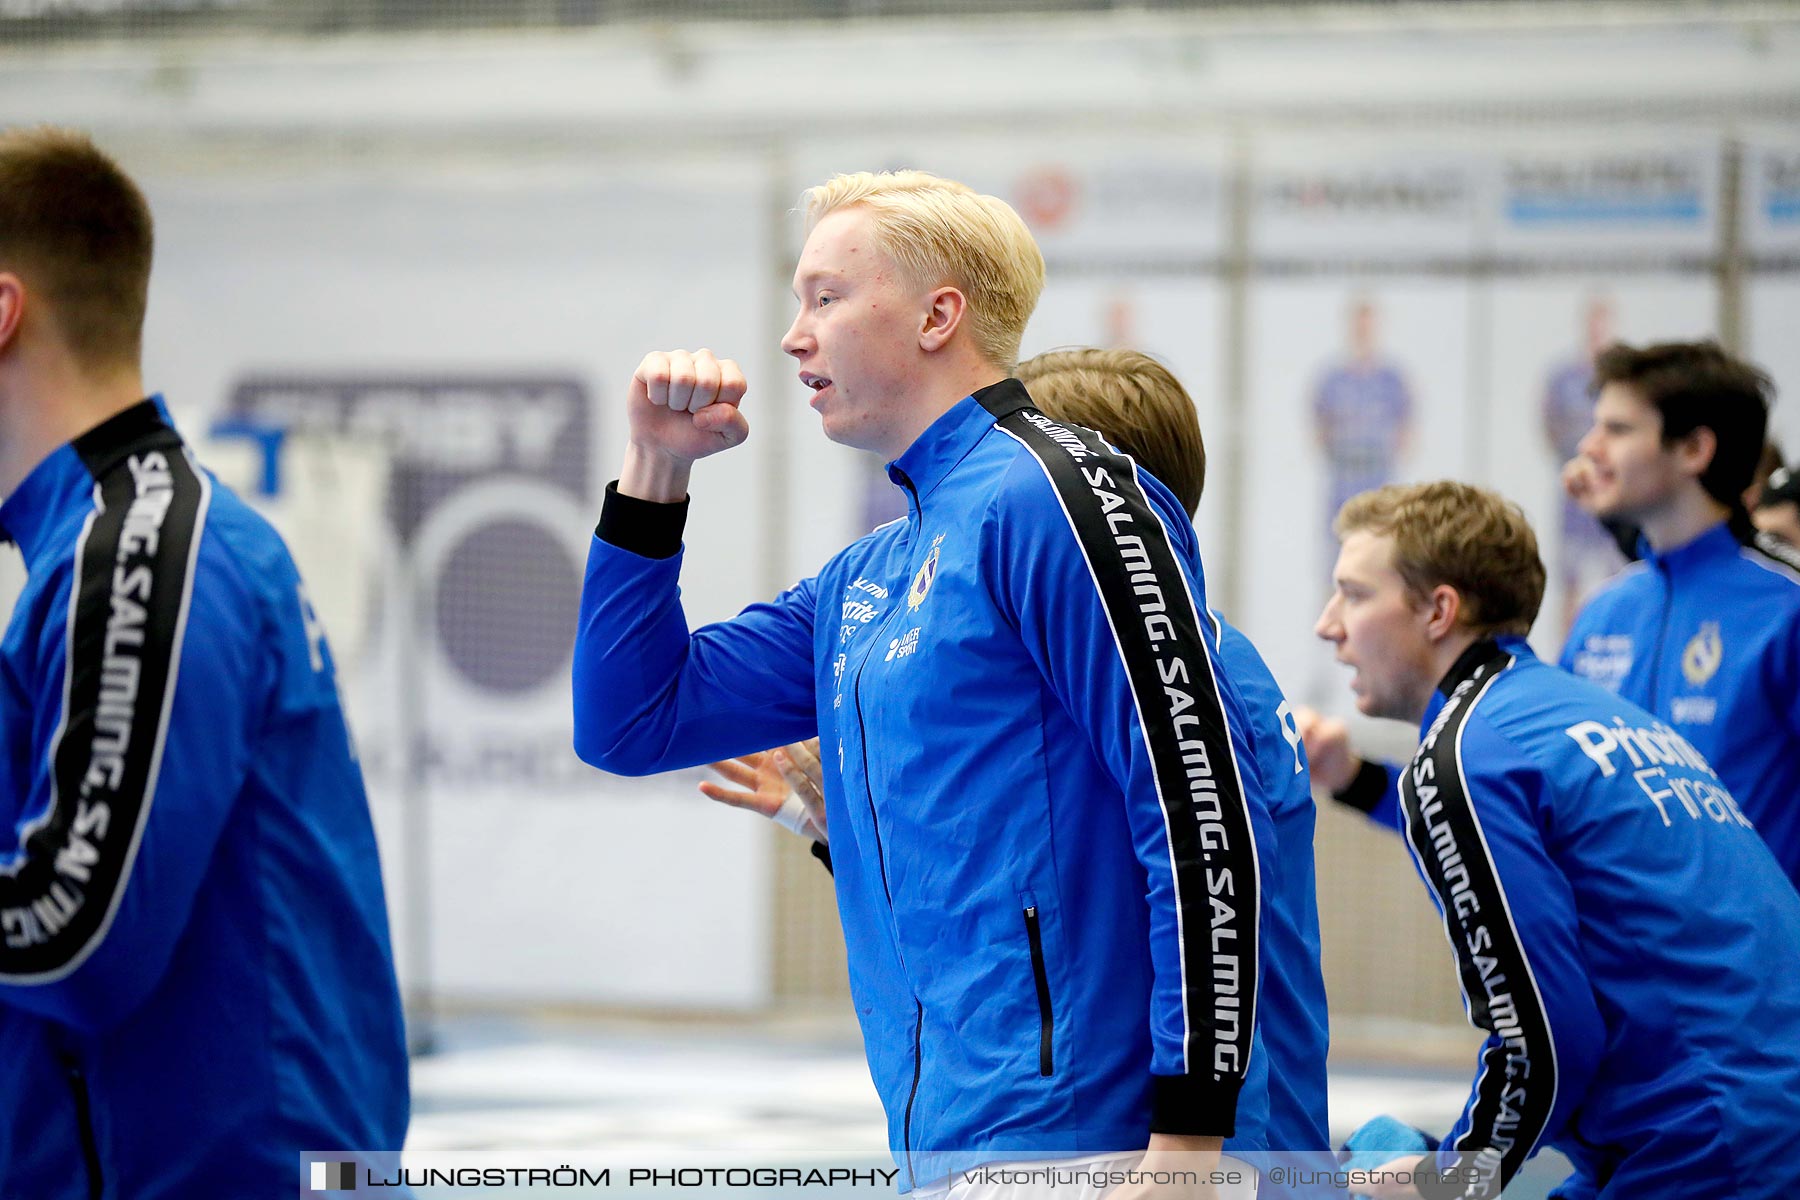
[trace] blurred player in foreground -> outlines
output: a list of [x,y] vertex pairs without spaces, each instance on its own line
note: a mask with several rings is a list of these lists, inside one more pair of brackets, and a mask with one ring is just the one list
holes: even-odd
[[1448,482],[1383,488],[1352,499],[1336,521],[1342,543],[1332,595],[1315,630],[1354,671],[1350,686],[1364,715],[1418,721],[1424,742],[1400,779],[1401,824],[1419,869],[1444,918],[1472,1023],[1489,1034],[1469,1102],[1434,1160],[1445,1177],[1366,1188],[1371,1195],[1492,1197],[1542,1145],[1556,1146],[1577,1168],[1556,1197],[1655,1200],[1705,1196],[1787,1197],[1800,1147],[1800,973],[1775,967],[1800,955],[1800,900],[1710,764],[1685,740],[1636,704],[1537,660],[1524,640],[1542,601],[1545,577],[1533,534],[1516,506],[1485,490]]
[[[1309,782],[1280,688],[1248,638],[1210,612],[1223,666],[1249,704],[1254,762],[1275,828],[1276,855],[1263,862],[1261,1018],[1250,1086],[1266,1086],[1270,1097],[1265,1146],[1282,1155],[1283,1165],[1317,1173],[1312,1177],[1265,1171],[1258,1195],[1269,1197],[1318,1197],[1343,1195],[1329,1181],[1333,1160],[1315,1153],[1330,1145],[1326,1108],[1327,1012],[1321,968],[1312,847],[1315,815]],[[1062,423],[1090,427],[1167,486],[1191,517],[1199,508],[1207,459],[1195,402],[1167,368],[1149,356],[1132,350],[1075,349],[1042,354],[1019,364],[1016,374],[1043,413]],[[803,743],[712,765],[736,787],[704,782],[700,790],[714,799],[762,813],[814,841],[814,854],[830,862],[816,745]],[[1226,1151],[1263,1166],[1257,1146],[1244,1146],[1227,1140]]]
[[152,248],[151,214],[136,186],[82,134],[46,129],[0,133],[0,522],[30,574],[0,648],[0,721],[7,735],[0,827],[0,1195],[25,1198],[293,1197],[301,1151],[399,1151],[408,1121],[407,1059],[373,830],[326,642],[284,545],[264,522],[194,462],[159,397],[144,398],[139,358]]
[[[784,339],[829,438],[879,454],[908,500],[908,518],[876,529],[774,601],[690,634],[677,601],[680,537],[692,462],[744,440],[742,373],[706,352],[648,355],[631,383],[629,451],[591,547],[575,660],[576,751],[615,773],[645,773],[707,762],[818,734],[824,742],[826,812],[851,985],[904,1190],[942,1191],[988,1164],[1028,1161],[1123,1167],[1175,1164],[1198,1179],[1175,1195],[1248,1194],[1254,1181],[1213,1176],[1221,1144],[1259,1097],[1244,1090],[1257,1011],[1259,833],[1270,829],[1252,771],[1243,702],[1215,663],[1192,527],[1168,492],[1091,434],[1045,418],[1009,373],[1043,281],[1042,258],[1020,218],[1001,202],[920,172],[839,177],[807,193],[808,232],[793,285],[801,309]],[[1140,1176],[1113,1195],[1155,1195]]]

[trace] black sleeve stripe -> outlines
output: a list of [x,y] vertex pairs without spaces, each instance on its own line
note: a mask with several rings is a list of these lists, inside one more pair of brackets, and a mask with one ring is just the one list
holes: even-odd
[[1260,915],[1256,850],[1240,768],[1199,610],[1167,529],[1144,493],[1133,462],[1086,429],[1059,424],[1028,407],[1001,417],[997,426],[1031,452],[1049,480],[1094,582],[1131,686],[1139,727],[1152,767],[1167,836],[1175,890],[1182,970],[1185,1071],[1210,1073],[1215,1080],[1241,1079],[1249,1061],[1255,1013]]
[[62,717],[50,748],[53,796],[47,814],[22,838],[21,853],[0,874],[0,979],[11,984],[52,984],[76,970],[105,938],[124,893],[155,795],[179,667],[203,526],[211,499],[211,484],[181,448],[146,448],[107,473],[96,486],[96,503],[77,544],[70,593]]
[[1543,1137],[1555,1108],[1559,1076],[1555,1046],[1545,1004],[1468,786],[1462,743],[1469,716],[1513,659],[1502,655],[1457,688],[1399,783],[1407,842],[1442,907],[1445,933],[1457,961],[1464,1001],[1472,1025],[1502,1040],[1486,1052],[1468,1106],[1469,1128],[1452,1148],[1471,1154],[1481,1178],[1458,1196],[1493,1197],[1518,1172]]

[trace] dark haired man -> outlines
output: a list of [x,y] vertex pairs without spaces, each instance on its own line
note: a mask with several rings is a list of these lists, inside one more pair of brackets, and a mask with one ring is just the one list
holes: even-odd
[[1742,499],[1763,451],[1770,386],[1768,378],[1711,342],[1611,347],[1597,359],[1595,423],[1580,448],[1591,470],[1587,506],[1602,518],[1626,521],[1640,528],[1643,560],[1626,568],[1591,598],[1572,626],[1561,656],[1562,666],[1620,693],[1665,720],[1714,764],[1791,879],[1800,881],[1800,571],[1765,539],[1757,539]]
[[158,397],[145,398],[138,361],[153,241],[150,210],[135,185],[82,134],[41,129],[0,132],[0,527],[20,548],[29,576],[0,648],[0,726],[6,732],[0,821],[0,1196],[40,1199],[293,1196],[302,1151],[399,1150],[407,1123],[406,1055],[373,832],[324,637],[285,547],[264,522],[196,465]]
[[1770,1200],[1787,1196],[1800,1153],[1800,976],[1785,968],[1800,952],[1800,900],[1707,761],[1688,741],[1639,706],[1539,662],[1523,638],[1540,608],[1545,579],[1534,536],[1517,507],[1482,489],[1442,482],[1382,488],[1353,498],[1339,515],[1335,590],[1315,630],[1355,672],[1351,685],[1364,715],[1419,721],[1423,744],[1400,780],[1401,828],[1442,915],[1472,1023],[1488,1034],[1467,1105],[1426,1171],[1407,1179],[1398,1162],[1385,1184],[1357,1189],[1379,1197],[1494,1197],[1541,1146],[1555,1145],[1576,1169],[1553,1194],[1561,1200],[1670,1200],[1699,1196]]

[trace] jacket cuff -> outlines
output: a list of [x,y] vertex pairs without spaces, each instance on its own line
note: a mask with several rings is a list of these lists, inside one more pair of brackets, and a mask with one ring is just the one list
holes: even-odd
[[1152,1075],[1151,1118],[1151,1133],[1227,1137],[1235,1135],[1235,1117],[1239,1093],[1243,1082],[1241,1077],[1216,1078],[1210,1075]]
[[1369,760],[1364,763],[1350,783],[1343,789],[1332,793],[1333,800],[1367,814],[1371,814],[1390,788],[1390,777],[1388,768],[1382,764]]
[[619,494],[615,480],[606,485],[602,511],[594,534],[601,540],[626,551],[651,559],[669,559],[679,552],[689,504],[688,497],[674,503],[659,503]]

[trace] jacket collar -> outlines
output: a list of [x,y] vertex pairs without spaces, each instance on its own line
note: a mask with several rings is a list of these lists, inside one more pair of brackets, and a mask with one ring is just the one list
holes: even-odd
[[897,485],[909,480],[920,502],[935,489],[975,446],[1001,416],[1032,405],[1030,398],[1018,380],[1008,379],[979,390],[959,401],[930,425],[899,458],[887,465],[888,475]]
[[1641,545],[1646,563],[1665,571],[1679,570],[1708,560],[1736,556],[1742,544],[1730,520],[1722,520],[1686,543],[1658,552],[1645,539]]
[[125,409],[51,453],[35,467],[0,506],[0,535],[17,543],[28,567],[37,553],[49,543],[75,496],[86,493],[129,455],[151,447],[169,448],[181,445],[161,396],[156,395]]
[[1535,657],[1526,639],[1518,635],[1504,634],[1479,640],[1467,647],[1442,678],[1433,693],[1422,721],[1422,730],[1428,731],[1447,702],[1463,684],[1475,679],[1485,679],[1504,667],[1509,660]]

